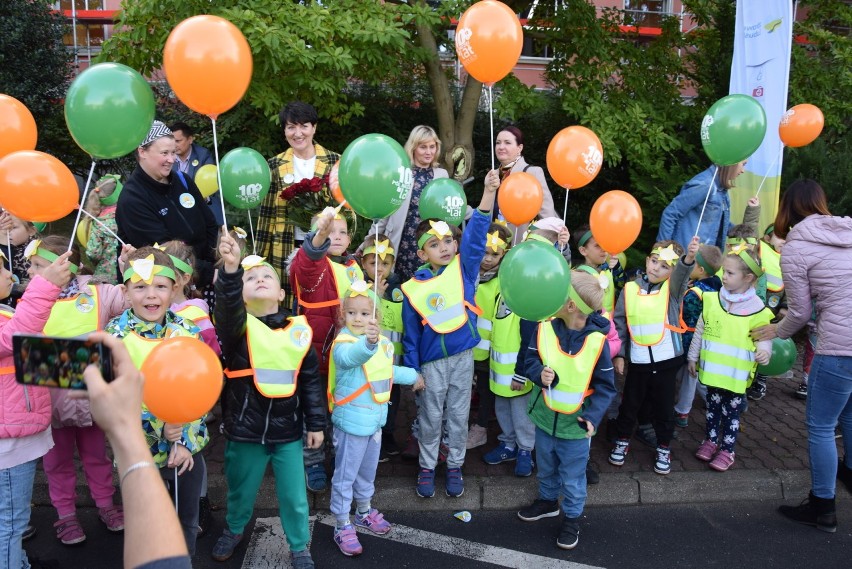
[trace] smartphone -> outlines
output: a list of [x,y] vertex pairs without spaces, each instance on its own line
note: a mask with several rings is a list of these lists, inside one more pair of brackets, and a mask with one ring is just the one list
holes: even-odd
[[16,379],[20,383],[27,385],[71,389],[87,389],[82,375],[86,367],[90,364],[98,365],[106,382],[113,380],[112,358],[109,348],[100,343],[88,340],[86,336],[70,338],[60,338],[41,335],[15,334],[13,338],[13,351]]

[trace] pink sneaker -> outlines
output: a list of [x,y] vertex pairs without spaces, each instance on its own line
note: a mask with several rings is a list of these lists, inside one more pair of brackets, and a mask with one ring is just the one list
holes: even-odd
[[343,555],[350,556],[360,555],[363,550],[361,545],[358,539],[357,534],[352,524],[346,524],[344,527],[334,530],[334,540]]
[[81,543],[86,540],[86,536],[80,523],[76,515],[60,519],[53,524],[56,531],[57,538],[65,545],[72,545]]
[[735,453],[727,452],[729,451],[720,450],[709,464],[710,468],[722,472],[726,471],[734,464]]
[[384,535],[391,531],[391,525],[376,508],[372,508],[367,515],[361,516],[356,514],[354,522],[355,525],[366,529],[378,535]]
[[109,531],[114,532],[120,532],[124,530],[124,518],[122,506],[113,505],[105,508],[99,508],[98,512],[100,520],[104,523]]
[[718,445],[710,440],[704,440],[696,452],[695,457],[703,461],[708,462],[712,460],[718,449]]

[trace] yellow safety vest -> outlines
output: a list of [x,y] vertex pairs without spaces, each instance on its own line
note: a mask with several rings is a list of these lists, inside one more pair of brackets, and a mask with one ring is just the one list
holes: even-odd
[[564,352],[553,329],[552,323],[549,321],[540,323],[537,339],[537,348],[540,354],[547,359],[546,365],[554,370],[559,379],[558,383],[550,388],[542,388],[545,403],[550,410],[563,414],[572,414],[579,410],[585,398],[594,392],[589,387],[594,370],[607,337],[599,332],[593,332],[587,335],[580,351],[573,355]]
[[499,294],[499,279],[496,277],[489,281],[478,285],[475,294],[475,300],[477,307],[483,312],[477,319],[477,327],[480,337],[480,341],[478,345],[473,348],[474,361],[488,361],[490,353],[493,322],[492,322],[497,304],[497,298]]
[[197,323],[204,320],[210,320],[210,315],[198,306],[192,305],[186,305],[174,314],[198,324]]
[[393,345],[394,351],[394,363],[398,365],[401,361],[403,352],[402,339],[404,329],[402,317],[402,291],[398,288],[392,291],[392,296],[394,300],[390,300],[383,298],[380,301],[382,320],[380,326],[381,333],[387,337]]
[[351,284],[357,280],[363,280],[363,273],[361,269],[355,261],[351,261],[344,265],[330,260],[326,256],[325,260],[328,264],[329,272],[334,280],[338,298],[325,301],[315,302],[310,302],[304,301],[301,297],[301,285],[297,283],[297,296],[298,304],[303,308],[307,308],[314,309],[335,306],[340,304],[340,300],[344,297],[349,289]]
[[464,296],[464,285],[461,267],[458,254],[440,274],[430,279],[421,281],[413,278],[402,284],[402,290],[416,312],[421,316],[423,325],[431,327],[437,334],[447,334],[459,329],[468,322],[467,307],[478,314],[479,310],[465,301]]
[[98,290],[96,286],[85,286],[87,290],[94,291],[91,295],[87,293],[81,293],[72,298],[64,299],[56,301],[51,310],[50,316],[43,330],[44,335],[70,338],[90,333],[99,330],[99,303]]
[[704,320],[704,326],[698,370],[699,380],[705,385],[724,389],[736,393],[745,393],[753,378],[756,367],[755,356],[755,344],[750,337],[750,330],[769,324],[774,316],[770,309],[764,308],[755,314],[739,316],[731,314],[723,308],[717,292],[708,292],[704,298],[702,316]]
[[230,379],[252,376],[256,387],[263,396],[270,398],[285,398],[293,396],[296,390],[299,370],[304,359],[311,347],[312,331],[305,316],[293,317],[285,328],[272,330],[253,315],[247,315],[247,325],[246,332],[249,356],[250,368],[233,371],[226,369],[224,373]]
[[335,339],[332,345],[332,356],[329,361],[328,404],[330,413],[336,405],[341,406],[349,403],[370,388],[374,402],[381,404],[389,402],[393,379],[393,359],[394,355],[393,346],[388,338],[380,335],[379,344],[373,356],[361,367],[367,381],[361,387],[342,399],[335,399],[334,393],[336,385],[336,367],[334,363],[333,352],[335,346],[338,342],[345,343],[353,343],[359,341],[356,337],[341,333]]
[[684,332],[683,328],[671,326],[667,321],[669,301],[669,280],[663,283],[661,288],[649,294],[639,294],[643,290],[634,281],[626,284],[623,292],[625,299],[624,305],[628,329],[633,342],[641,346],[654,346],[661,342],[667,329],[676,332]]
[[611,270],[607,269],[600,271],[588,265],[583,264],[576,267],[576,269],[586,272],[599,279],[602,274],[606,279],[608,284],[606,289],[604,289],[604,294],[602,302],[603,310],[611,315],[614,314],[615,304],[615,285]]
[[[680,318],[680,325],[684,332],[694,332],[695,328],[694,326],[688,326],[683,319],[684,309],[684,304],[686,296],[686,292],[684,297],[681,301]],[[704,290],[696,286],[693,286],[688,289],[687,293],[691,291],[695,293],[701,301],[703,297]],[[685,349],[689,347],[686,345]]]
[[781,255],[769,244],[761,240],[760,245],[760,251],[761,265],[766,275],[767,291],[773,293],[778,293],[784,290],[784,286],[780,264]]
[[520,332],[520,317],[510,311],[504,302],[501,294],[497,301],[497,307],[494,312],[494,316],[491,343],[489,385],[492,392],[497,395],[509,398],[524,395],[532,390],[532,382],[527,382],[523,390],[513,391],[511,386],[518,357],[521,343]]
[[169,329],[169,336],[156,339],[146,338],[132,331],[121,339],[127,348],[134,366],[140,370],[145,360],[154,348],[162,342],[172,337],[193,336],[193,334],[182,328]]

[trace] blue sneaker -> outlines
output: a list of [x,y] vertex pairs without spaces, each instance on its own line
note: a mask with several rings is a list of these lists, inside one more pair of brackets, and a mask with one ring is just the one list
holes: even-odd
[[306,484],[307,490],[316,493],[324,492],[327,488],[328,482],[326,473],[322,464],[317,464],[305,467]]
[[430,498],[434,496],[435,490],[435,474],[434,469],[429,469],[421,468],[418,474],[416,491],[419,497]]
[[528,477],[532,474],[534,466],[534,462],[532,458],[531,451],[527,450],[519,449],[517,453],[517,460],[514,472],[515,476],[520,477]]
[[448,468],[446,472],[446,478],[445,482],[446,488],[446,494],[450,497],[456,498],[462,496],[464,492],[464,483],[461,468]]
[[484,462],[488,464],[493,465],[516,460],[518,452],[517,449],[509,450],[502,441],[499,446],[485,454],[483,457]]

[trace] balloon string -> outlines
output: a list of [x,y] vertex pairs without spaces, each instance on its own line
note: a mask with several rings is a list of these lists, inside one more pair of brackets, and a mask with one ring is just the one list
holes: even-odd
[[126,245],[124,241],[119,237],[107,226],[102,222],[95,216],[82,208],[80,208],[84,214],[92,220],[100,227],[111,236],[117,240],[122,246]]
[[493,115],[493,97],[492,86],[488,84],[488,97],[489,119],[490,123],[491,157],[491,170],[494,170],[495,166],[494,134]]
[[[379,297],[378,284],[378,269],[379,261],[378,254],[375,254],[374,273],[374,282],[375,294],[376,298],[374,299],[373,308],[373,319],[375,320],[376,317],[377,305]],[[374,245],[378,243],[379,237],[378,226],[377,219],[374,225],[376,229]],[[337,207],[342,207],[345,202],[343,202]]]
[[252,251],[256,256],[256,248],[255,237],[253,229],[253,225],[252,221],[251,210],[247,210],[249,227],[250,228],[250,232],[252,243]]
[[716,166],[713,176],[710,181],[700,215],[697,226],[693,237],[698,236],[698,233],[709,197],[711,191],[717,174],[718,174],[719,168],[720,167]]
[[176,513],[179,513],[178,498],[178,468],[176,467],[174,468],[175,480],[174,494],[175,496],[175,505]]
[[[567,211],[569,199],[570,189],[567,185],[565,189],[566,193],[564,202],[563,217],[563,223],[567,228]],[[559,252],[564,252],[566,244],[562,244]]]
[[10,273],[13,272],[13,261],[12,248],[10,230],[7,230],[7,241],[8,257],[9,269]]
[[83,208],[86,202],[88,194],[88,189],[91,182],[96,164],[95,160],[93,159],[86,183],[85,185],[76,219],[71,232],[67,252],[71,251],[74,241],[74,237],[78,228]]
[[779,153],[776,157],[763,177],[759,186],[757,190],[754,195],[754,198],[758,196],[767,178],[772,171],[775,166],[780,160],[783,154],[784,146],[782,143]]
[[223,224],[226,230],[228,225],[225,209],[225,203],[223,197],[224,193],[223,193],[221,177],[219,166],[218,143],[216,125],[216,121],[214,117],[210,116],[212,124],[213,138],[214,151],[217,174],[217,179],[220,195],[221,209],[222,207]]

